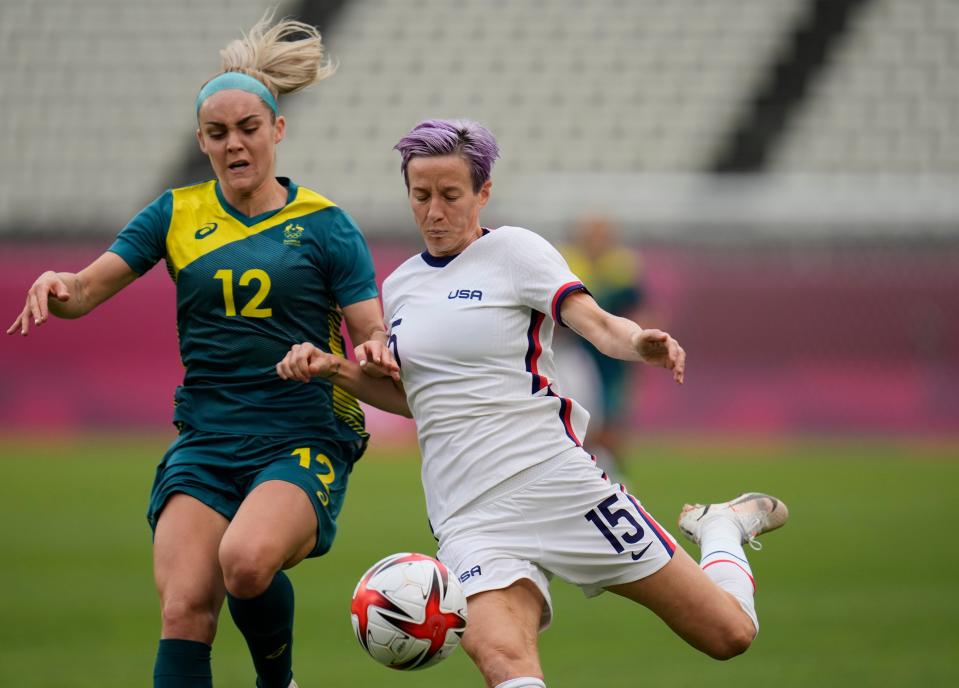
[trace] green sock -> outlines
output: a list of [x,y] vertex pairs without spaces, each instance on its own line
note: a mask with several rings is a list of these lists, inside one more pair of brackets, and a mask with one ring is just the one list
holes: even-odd
[[288,577],[281,571],[276,574],[269,587],[259,597],[243,599],[227,594],[229,609],[236,625],[246,639],[258,677],[257,688],[287,688],[292,678],[292,638],[294,607],[294,591]]
[[201,642],[181,639],[160,639],[154,669],[154,688],[212,688],[211,659],[211,646]]

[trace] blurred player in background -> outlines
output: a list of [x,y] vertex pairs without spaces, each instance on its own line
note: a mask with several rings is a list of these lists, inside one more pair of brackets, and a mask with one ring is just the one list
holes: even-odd
[[[772,497],[751,492],[724,504],[685,506],[680,517],[680,529],[703,548],[700,568],[622,485],[612,483],[580,445],[588,415],[574,400],[560,396],[553,388],[556,375],[551,346],[554,324],[574,330],[610,357],[668,368],[677,384],[684,380],[685,352],[670,335],[603,311],[553,246],[534,233],[518,227],[483,228],[478,217],[491,196],[490,172],[499,150],[492,133],[473,121],[428,120],[417,125],[397,144],[411,208],[427,249],[404,263],[384,281],[383,296],[391,346],[417,427],[428,516],[439,545],[439,557],[458,577],[468,598],[468,624],[462,643],[491,688],[545,688],[538,652],[538,634],[552,618],[548,579],[557,574],[592,596],[608,590],[649,607],[688,643],[716,658],[728,658],[746,650],[757,633],[753,580],[742,544],[786,522],[786,505]],[[305,380],[322,371],[331,357],[310,344],[295,347],[277,367],[281,377]],[[374,364],[364,366],[373,375],[391,372]]]
[[[622,446],[627,430],[625,422],[631,405],[632,375],[634,368],[624,361],[607,356],[582,337],[556,336],[557,369],[561,372],[562,391],[581,403],[590,412],[590,424],[583,446],[597,458],[597,463],[613,476],[622,476]],[[571,235],[572,242],[559,248],[572,272],[581,278],[600,308],[612,314],[638,322],[645,321],[641,310],[644,304],[645,291],[642,284],[642,267],[638,257],[629,247],[622,245],[616,228],[611,220],[599,215],[589,215],[580,219]]]
[[[82,317],[164,259],[176,284],[178,335],[186,378],[176,394],[174,420],[180,432],[158,467],[147,516],[154,531],[154,572],[162,610],[162,628],[154,672],[154,687],[211,687],[210,653],[224,596],[250,648],[260,688],[292,687],[293,589],[283,570],[330,549],[353,463],[362,455],[368,440],[362,413],[352,393],[361,381],[365,400],[403,414],[407,407],[388,403],[397,393],[389,379],[371,380],[356,364],[340,359],[309,385],[287,383],[275,376],[274,364],[294,342],[312,341],[326,351],[342,352],[341,317],[354,341],[366,342],[361,353],[391,370],[371,258],[364,239],[348,215],[324,197],[275,174],[276,145],[284,138],[286,119],[278,113],[276,99],[327,77],[334,70],[323,61],[323,44],[315,27],[288,20],[273,24],[269,13],[244,37],[221,50],[223,72],[203,85],[196,102],[198,144],[211,161],[216,180],[166,192],[132,219],[107,252],[78,273],[44,272],[29,290],[24,309],[7,332],[27,335],[31,322],[38,327],[52,314],[62,318]],[[378,397],[380,386],[394,396]]]

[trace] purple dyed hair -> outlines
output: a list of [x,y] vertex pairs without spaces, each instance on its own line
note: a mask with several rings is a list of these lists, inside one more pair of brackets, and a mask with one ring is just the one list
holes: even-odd
[[490,177],[493,162],[500,156],[498,146],[492,133],[482,125],[472,120],[453,120],[431,119],[420,122],[393,147],[402,155],[401,170],[408,190],[409,189],[408,166],[411,159],[415,157],[429,157],[456,154],[461,155],[469,165],[475,194]]

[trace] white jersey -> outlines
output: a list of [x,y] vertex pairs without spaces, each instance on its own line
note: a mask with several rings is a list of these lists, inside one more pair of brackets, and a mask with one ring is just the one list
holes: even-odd
[[422,476],[429,518],[434,527],[484,492],[523,470],[581,444],[590,415],[577,403],[561,396],[556,380],[551,344],[555,321],[561,324],[560,309],[566,296],[585,288],[556,249],[538,235],[519,227],[502,227],[485,233],[457,256],[437,258],[425,253],[412,257],[396,269],[383,283],[384,311],[390,328],[389,340],[401,368],[401,376],[416,425],[422,460]]

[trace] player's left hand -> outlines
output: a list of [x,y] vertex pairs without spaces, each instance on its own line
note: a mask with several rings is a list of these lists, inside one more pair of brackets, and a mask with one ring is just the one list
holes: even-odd
[[373,377],[389,377],[398,382],[400,378],[400,370],[389,347],[382,342],[375,340],[370,340],[354,348],[355,358],[365,373]]
[[334,377],[340,371],[341,359],[334,355],[323,351],[309,342],[301,344],[295,344],[282,360],[276,366],[276,371],[283,380],[297,380],[303,382],[309,382],[313,377],[328,378]]
[[683,384],[684,378],[686,355],[684,350],[674,338],[667,333],[657,329],[644,329],[635,336],[633,345],[643,361],[650,364],[672,370],[674,381],[679,384]]

